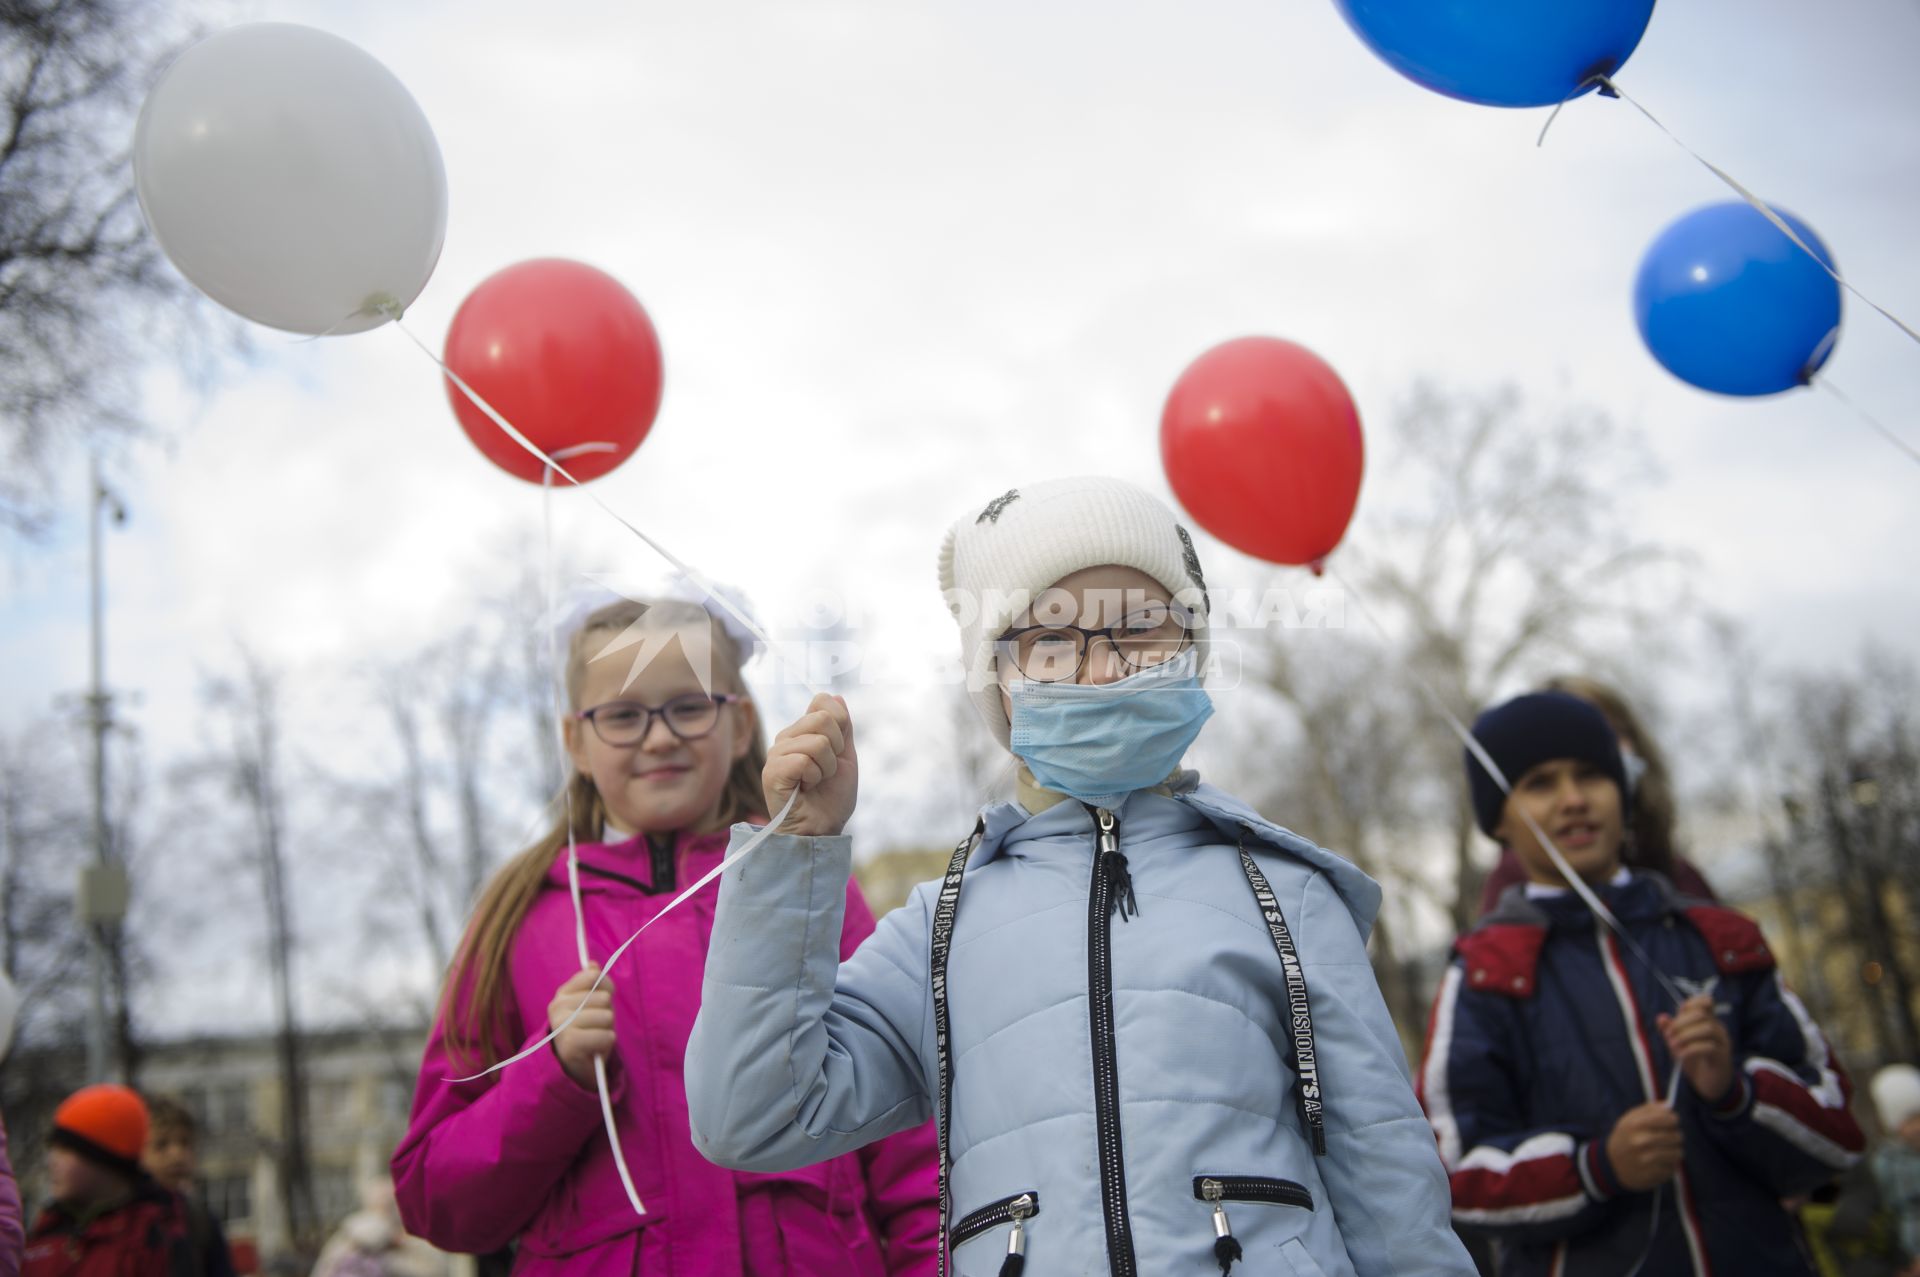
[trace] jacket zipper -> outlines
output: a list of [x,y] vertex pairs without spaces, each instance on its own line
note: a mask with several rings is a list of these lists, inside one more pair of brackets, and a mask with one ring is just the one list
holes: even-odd
[[673,842],[658,843],[649,837],[648,842],[652,883],[646,883],[626,874],[582,861],[579,866],[581,872],[622,883],[646,895],[657,895],[677,887],[677,869]]
[[1271,1177],[1215,1175],[1193,1177],[1193,1191],[1196,1199],[1217,1203],[1223,1201],[1253,1202],[1297,1207],[1311,1211],[1315,1207],[1310,1191],[1296,1182]]
[[1099,1166],[1107,1248],[1112,1277],[1136,1277],[1137,1269],[1127,1205],[1120,1120],[1111,959],[1111,918],[1117,903],[1116,880],[1125,879],[1125,897],[1133,895],[1125,860],[1119,850],[1117,822],[1111,810],[1092,809],[1099,830],[1089,899],[1089,1014]]
[[677,888],[677,875],[675,857],[675,840],[672,835],[660,840],[649,835],[647,839],[650,851],[652,890],[655,894]]
[[1275,1204],[1299,1207],[1311,1211],[1313,1207],[1311,1195],[1304,1187],[1291,1181],[1261,1176],[1201,1176],[1193,1179],[1194,1197],[1210,1204],[1215,1238],[1213,1253],[1223,1276],[1230,1274],[1233,1265],[1244,1258],[1244,1249],[1233,1233],[1225,1207],[1227,1200]]
[[1015,1225],[1016,1241],[1024,1252],[1024,1222],[1039,1212],[1038,1194],[1035,1190],[1009,1196],[970,1213],[954,1224],[950,1231],[950,1246],[955,1248],[992,1229],[1011,1222]]

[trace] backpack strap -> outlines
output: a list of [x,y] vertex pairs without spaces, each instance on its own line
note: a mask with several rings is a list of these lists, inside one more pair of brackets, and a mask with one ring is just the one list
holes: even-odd
[[966,862],[984,834],[984,819],[979,820],[971,834],[957,845],[948,864],[936,906],[931,929],[929,970],[934,1013],[937,1066],[937,1091],[936,1126],[938,1175],[939,1235],[937,1241],[937,1277],[945,1277],[949,1251],[949,1225],[951,1213],[950,1142],[952,1083],[949,1016],[947,994],[947,967]]
[[1281,964],[1288,1002],[1287,1030],[1293,1046],[1297,1078],[1296,1097],[1302,1124],[1315,1156],[1327,1155],[1322,1097],[1308,991],[1298,953],[1277,899],[1241,836],[1239,850],[1242,870],[1267,927]]

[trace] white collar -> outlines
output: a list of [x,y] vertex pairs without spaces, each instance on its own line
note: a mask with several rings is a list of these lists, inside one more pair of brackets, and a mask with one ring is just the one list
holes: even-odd
[[[1571,894],[1571,888],[1551,886],[1532,882],[1528,882],[1525,887],[1526,897],[1531,900],[1557,898]],[[1624,886],[1631,878],[1631,871],[1623,864],[1606,885],[1614,887]]]

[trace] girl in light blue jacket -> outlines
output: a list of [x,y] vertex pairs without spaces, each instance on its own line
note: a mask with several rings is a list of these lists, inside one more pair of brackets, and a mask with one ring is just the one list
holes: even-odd
[[1272,824],[1178,765],[1212,709],[1198,677],[1208,650],[1206,586],[1190,538],[1160,501],[1125,482],[1085,477],[1011,490],[953,525],[940,555],[941,585],[960,628],[971,696],[991,730],[1018,757],[1018,801],[988,805],[941,880],[923,885],[843,964],[836,946],[852,851],[841,831],[854,807],[859,759],[845,702],[824,696],[775,740],[764,775],[769,811],[800,790],[780,835],[723,874],[700,1011],[685,1062],[694,1141],[711,1160],[742,1170],[781,1171],[836,1156],[935,1116],[941,1138],[942,1206],[954,1272],[982,1277],[1233,1275],[1467,1277],[1474,1269],[1450,1229],[1448,1183],[1364,949],[1380,889],[1348,862]]

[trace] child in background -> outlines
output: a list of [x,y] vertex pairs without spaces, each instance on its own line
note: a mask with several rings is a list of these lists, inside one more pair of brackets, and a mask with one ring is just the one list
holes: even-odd
[[1448,1277],[1474,1271],[1448,1225],[1446,1183],[1364,947],[1381,892],[1350,863],[1279,828],[1179,765],[1212,708],[1199,676],[1208,646],[1206,589],[1191,540],[1162,502],[1126,482],[1087,477],[1015,489],[955,523],[941,556],[941,584],[960,627],[970,693],[990,732],[1020,760],[1018,801],[989,805],[942,882],[923,884],[850,959],[833,941],[852,856],[842,828],[855,807],[859,761],[846,704],[824,696],[778,738],[764,774],[769,809],[801,787],[782,833],[723,875],[704,1000],[686,1066],[698,1145],[723,1163],[766,1170],[814,1164],[938,1115],[949,1153],[955,1272],[1181,1277],[1200,1274]]
[[404,1232],[391,1184],[383,1178],[361,1185],[360,1208],[346,1216],[320,1251],[310,1277],[450,1277],[450,1258],[424,1241]]
[[1872,1080],[1871,1090],[1884,1138],[1873,1154],[1871,1164],[1881,1203],[1893,1216],[1896,1245],[1904,1266],[1899,1277],[1920,1277],[1920,1070],[1908,1064],[1894,1064],[1881,1069]]
[[[855,1277],[932,1273],[936,1216],[932,1131],[907,1129],[866,1151],[795,1172],[736,1175],[704,1160],[692,1145],[681,1065],[697,1009],[713,917],[713,891],[699,893],[653,928],[552,1044],[495,1074],[460,1082],[545,1035],[574,1011],[599,969],[579,962],[567,856],[571,818],[590,953],[598,962],[722,857],[732,821],[765,821],[760,782],[766,747],[740,668],[750,645],[697,604],[615,602],[591,614],[569,641],[564,683],[571,710],[563,724],[575,771],[553,830],[500,870],[482,896],[447,978],[441,1009],[421,1067],[410,1126],[391,1163],[405,1228],[444,1250],[484,1253],[518,1240],[514,1272],[522,1277],[834,1274]],[[619,1134],[645,1214],[637,1216],[621,1186],[595,1091],[594,1058],[605,1057]],[[845,917],[829,942],[849,955],[875,924],[855,886],[843,892]]]
[[195,1272],[206,1277],[235,1277],[230,1251],[220,1224],[196,1192],[198,1141],[197,1125],[191,1112],[178,1101],[162,1095],[148,1098],[149,1132],[142,1156],[143,1167],[162,1186],[176,1192],[181,1198],[189,1241],[195,1260]]
[[[1678,895],[1667,879],[1627,869],[1620,854],[1627,817],[1625,772],[1614,731],[1594,706],[1561,692],[1526,695],[1481,714],[1472,732],[1513,786],[1507,795],[1470,755],[1467,776],[1479,827],[1517,855],[1530,880],[1460,942],[1436,998],[1421,1077],[1422,1096],[1451,1179],[1456,1223],[1496,1238],[1502,1277],[1616,1277],[1628,1273],[1762,1276],[1811,1274],[1783,1200],[1824,1185],[1858,1161],[1864,1140],[1849,1111],[1850,1085],[1815,1024],[1782,982],[1758,926],[1736,912]],[[1616,939],[1564,880],[1533,826],[1554,842],[1575,874],[1610,908],[1628,937]],[[1689,994],[1675,1002],[1661,976]]]
[[[1614,732],[1622,754],[1631,813],[1622,850],[1622,861],[1633,869],[1657,872],[1668,878],[1683,894],[1713,903],[1717,897],[1701,872],[1675,848],[1675,811],[1674,788],[1664,753],[1619,690],[1594,679],[1570,675],[1551,678],[1541,690],[1568,693],[1598,708]],[[1480,914],[1492,913],[1506,889],[1527,882],[1526,870],[1512,851],[1503,848],[1497,864],[1483,884]]]
[[136,1093],[122,1086],[103,1084],[84,1088],[66,1099],[56,1110],[47,1159],[51,1203],[40,1214],[27,1238],[21,1277],[195,1277],[178,1196],[155,1182],[140,1166],[139,1159],[147,1138],[149,1120],[146,1106]]

